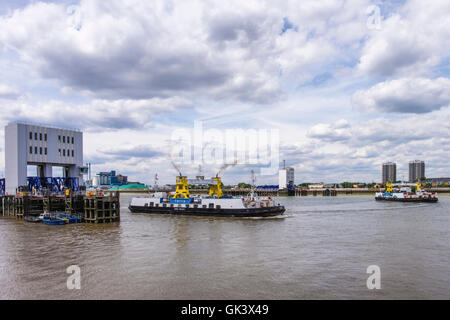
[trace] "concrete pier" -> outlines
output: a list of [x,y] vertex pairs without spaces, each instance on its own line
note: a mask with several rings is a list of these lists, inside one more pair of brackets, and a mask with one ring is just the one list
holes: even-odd
[[53,213],[55,212],[80,215],[84,218],[86,223],[108,223],[120,221],[120,201],[118,191],[105,196],[85,196],[81,194],[77,194],[65,196],[57,195],[38,196],[18,195],[10,195],[0,196],[0,215],[3,217],[12,217],[20,220],[27,216],[38,216],[45,212]]

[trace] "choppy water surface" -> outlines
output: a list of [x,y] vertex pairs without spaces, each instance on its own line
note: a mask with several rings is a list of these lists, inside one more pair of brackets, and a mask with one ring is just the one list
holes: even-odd
[[[122,195],[121,200],[121,223],[111,225],[77,225],[55,226],[37,225],[0,217],[0,299],[11,299],[205,299],[351,299],[450,298],[450,197],[441,196],[438,204],[376,203],[371,196],[278,198],[287,208],[287,218],[251,219],[199,218],[138,214],[131,214],[127,208],[131,195]],[[381,290],[367,290],[367,266],[376,264],[381,268]],[[77,264],[81,269],[81,290],[68,290],[66,267]]]

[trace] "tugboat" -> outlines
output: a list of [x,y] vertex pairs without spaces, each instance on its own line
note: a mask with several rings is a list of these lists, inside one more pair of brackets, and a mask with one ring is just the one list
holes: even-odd
[[[223,184],[218,175],[210,180],[200,179],[196,179],[188,181],[187,177],[180,174],[177,176],[176,185],[176,189],[174,195],[170,196],[164,193],[154,194],[154,197],[136,197],[132,199],[128,209],[134,213],[150,213],[201,216],[234,217],[269,217],[281,215],[285,212],[284,206],[277,204],[269,197],[259,197],[255,195],[254,190],[246,197],[233,197],[224,195],[222,188]],[[189,183],[194,184],[208,184],[210,187],[208,196],[195,196],[191,197],[189,190]]]
[[376,193],[375,200],[380,201],[389,201],[412,202],[437,202],[438,200],[437,193],[424,191],[421,188],[421,184],[417,182],[415,192],[413,192],[409,186],[401,185],[400,184],[400,188],[395,188],[389,181],[386,185],[386,188],[385,192],[380,192]]

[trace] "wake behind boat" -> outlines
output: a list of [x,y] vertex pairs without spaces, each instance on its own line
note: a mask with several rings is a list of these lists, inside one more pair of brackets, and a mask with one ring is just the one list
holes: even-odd
[[[222,188],[223,184],[218,176],[208,180],[194,180],[188,181],[187,177],[180,174],[177,178],[176,185],[176,190],[173,196],[163,193],[156,193],[150,197],[136,197],[132,199],[128,209],[132,212],[183,215],[202,216],[233,217],[268,217],[280,215],[285,212],[284,206],[277,204],[269,197],[258,197],[252,191],[248,197],[233,197],[224,195]],[[209,196],[191,196],[189,192],[189,183],[196,184],[204,183],[210,185]]]

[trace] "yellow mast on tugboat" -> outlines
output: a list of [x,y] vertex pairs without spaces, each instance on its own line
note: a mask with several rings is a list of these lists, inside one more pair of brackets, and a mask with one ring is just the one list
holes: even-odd
[[222,188],[223,184],[220,177],[218,176],[214,177],[211,179],[216,181],[216,184],[210,184],[209,195],[210,197],[214,196],[214,193],[217,197],[218,198],[222,198],[224,195]]
[[387,182],[386,184],[386,188],[385,193],[392,193],[393,189],[393,186],[391,182]]
[[186,199],[190,198],[188,180],[186,176],[179,175],[178,177],[177,175],[176,186],[176,190],[174,196],[171,198],[176,199]]

